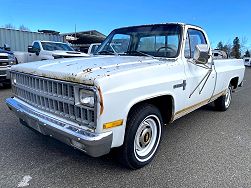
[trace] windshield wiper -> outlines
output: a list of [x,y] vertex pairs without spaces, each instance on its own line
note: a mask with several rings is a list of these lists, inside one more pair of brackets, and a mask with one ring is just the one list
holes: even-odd
[[149,54],[145,53],[141,51],[132,51],[129,53],[137,53],[141,55],[143,55],[149,57],[155,58],[155,57]]
[[100,54],[103,55],[101,54],[106,55],[114,55],[116,53],[111,51],[105,50],[103,50],[98,52],[95,54]]
[[144,52],[135,50],[136,51],[129,51],[124,54],[139,54],[145,56],[150,57],[154,59],[160,60],[160,59],[156,57],[149,54],[145,53]]

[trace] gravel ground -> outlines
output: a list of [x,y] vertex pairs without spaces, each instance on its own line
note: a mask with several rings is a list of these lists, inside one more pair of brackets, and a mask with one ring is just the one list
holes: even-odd
[[62,188],[81,187],[193,187],[239,187],[246,188],[251,187],[251,93],[251,69],[247,67],[244,87],[239,89],[233,96],[233,100],[230,109],[225,112],[215,112],[211,106],[204,107],[176,121],[173,124],[166,126],[163,134],[164,137],[160,146],[160,150],[151,164],[141,169],[134,171],[126,169],[117,162],[113,154],[111,154],[98,158],[92,158],[54,139],[37,134],[27,128],[20,125],[18,120],[14,115],[6,106],[4,102],[5,98],[11,96],[11,90],[0,88],[0,187],[6,188],[17,187],[23,179],[29,180],[29,187],[58,187]]

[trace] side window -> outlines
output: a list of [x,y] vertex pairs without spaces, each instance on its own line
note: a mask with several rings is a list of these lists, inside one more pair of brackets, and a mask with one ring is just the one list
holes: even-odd
[[191,50],[190,46],[189,35],[187,34],[185,43],[185,47],[184,54],[185,58],[191,58]]
[[193,29],[189,29],[188,31],[190,42],[191,53],[191,57],[193,57],[195,49],[195,46],[199,44],[206,44],[206,40],[204,35],[201,31]]
[[34,48],[40,50],[41,50],[40,47],[39,43],[38,42],[34,42],[33,47]]

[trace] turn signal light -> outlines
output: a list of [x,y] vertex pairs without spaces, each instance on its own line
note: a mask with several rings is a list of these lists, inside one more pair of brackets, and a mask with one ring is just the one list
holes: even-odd
[[103,127],[105,129],[111,128],[119,126],[123,124],[123,120],[119,120],[115,121],[107,123],[104,124]]

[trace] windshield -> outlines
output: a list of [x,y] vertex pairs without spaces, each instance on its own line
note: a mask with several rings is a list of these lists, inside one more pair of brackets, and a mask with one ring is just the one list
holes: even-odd
[[163,24],[161,25],[155,25],[143,26],[131,27],[114,30],[107,38],[103,43],[96,54],[109,55],[113,54],[122,55],[128,55],[147,56],[160,57],[173,58],[178,56],[181,37],[181,26],[177,24]]
[[41,42],[42,44],[43,49],[49,51],[61,50],[62,51],[74,51],[74,49],[69,46],[69,45],[65,43],[61,43],[47,42]]

